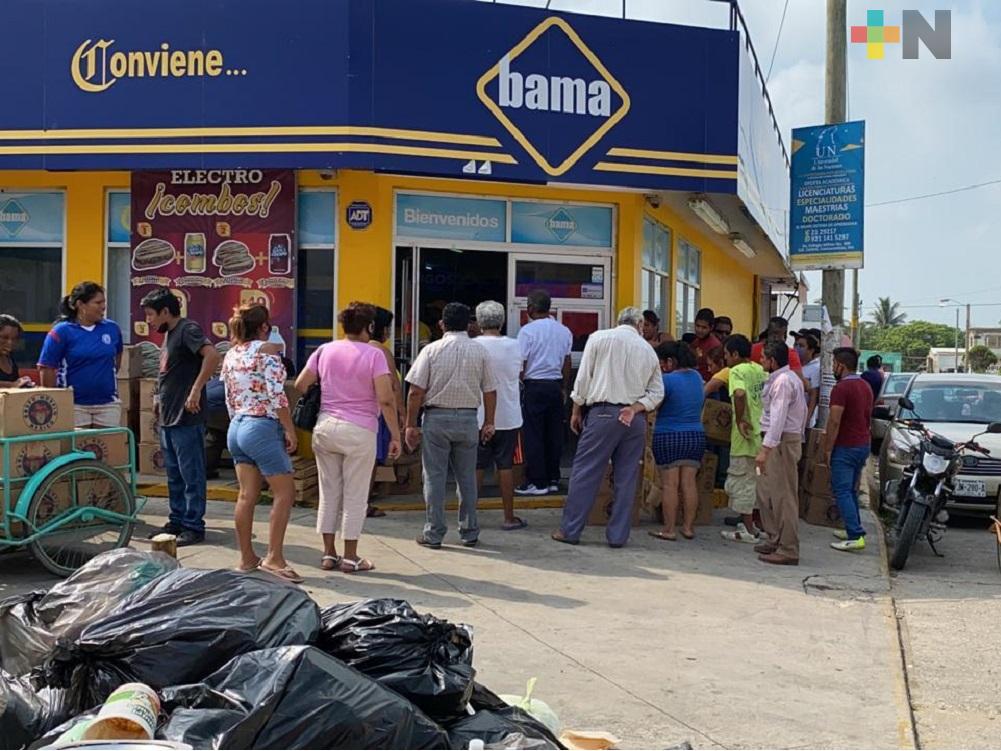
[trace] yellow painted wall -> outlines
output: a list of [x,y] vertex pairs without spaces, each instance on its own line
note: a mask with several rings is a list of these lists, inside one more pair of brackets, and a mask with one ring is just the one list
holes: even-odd
[[[370,172],[340,171],[329,180],[317,171],[300,171],[299,186],[338,189],[338,262],[337,299],[340,306],[358,298],[392,308],[393,242],[393,195],[396,190],[420,190],[462,194],[614,204],[617,208],[617,253],[615,258],[612,315],[624,305],[639,305],[643,215],[648,214],[672,229],[672,258],[677,260],[676,246],[679,235],[703,250],[702,304],[734,319],[735,330],[753,334],[754,275],[714,247],[702,231],[664,206],[654,209],[637,193],[559,188],[491,182],[436,179],[375,174]],[[66,288],[84,280],[104,281],[105,204],[107,189],[128,189],[130,176],[128,172],[82,172],[0,171],[0,189],[61,189],[67,191]],[[365,230],[355,230],[346,225],[344,207],[355,200],[365,200],[373,206],[373,224]],[[672,283],[670,310],[674,308],[674,287]]]

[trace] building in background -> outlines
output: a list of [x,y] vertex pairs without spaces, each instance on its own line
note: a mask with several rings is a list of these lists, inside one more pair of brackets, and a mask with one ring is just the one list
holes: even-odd
[[[16,0],[7,11],[8,38],[0,53],[5,69],[20,72],[6,81],[0,156],[0,294],[3,309],[26,322],[28,346],[18,359],[30,365],[54,317],[60,293],[83,279],[101,280],[108,287],[109,313],[134,341],[142,336],[128,291],[139,282],[134,253],[147,228],[132,206],[131,185],[140,171],[159,170],[173,183],[204,182],[216,198],[244,170],[295,169],[297,224],[292,241],[298,361],[335,333],[335,311],[350,300],[365,299],[395,310],[394,350],[404,370],[422,343],[435,336],[437,315],[446,301],[502,300],[514,335],[524,319],[525,297],[539,287],[552,293],[555,314],[574,332],[578,356],[590,332],[614,323],[614,311],[628,304],[656,310],[676,336],[691,330],[695,312],[704,305],[733,318],[735,329],[753,335],[774,311],[772,289],[798,289],[787,263],[784,211],[788,204],[788,161],[752,46],[736,10],[728,30],[595,17],[465,0],[229,0],[208,6],[187,0],[160,7],[109,0],[73,5],[51,0]],[[227,241],[228,223],[205,239],[207,255]]]

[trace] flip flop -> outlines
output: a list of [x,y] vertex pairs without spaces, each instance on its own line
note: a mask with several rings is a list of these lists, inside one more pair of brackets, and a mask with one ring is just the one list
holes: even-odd
[[551,539],[557,542],[575,546],[579,544],[579,540],[572,540],[564,536],[563,531],[556,531],[551,534]]
[[347,574],[351,574],[371,571],[375,570],[375,566],[370,560],[362,558],[353,560],[342,557],[340,564],[340,572]]
[[300,584],[306,580],[300,575],[290,566],[279,569],[266,566],[263,562],[259,565],[259,570],[271,574],[276,577],[295,584]]
[[682,537],[683,537],[687,540],[691,540],[695,539],[695,534],[689,534],[685,532],[682,529],[681,533]]
[[321,559],[321,569],[327,571],[331,571],[339,568],[343,559],[341,556],[335,555],[324,555]]
[[660,540],[667,541],[672,541],[672,542],[677,540],[677,535],[667,535],[660,531],[649,531],[649,535]]
[[525,528],[529,525],[527,522],[519,517],[514,517],[514,522],[505,522],[502,526],[502,530],[507,531],[511,531]]
[[375,506],[369,506],[367,509],[366,516],[369,518],[381,518],[387,516],[386,512],[379,508]]
[[258,558],[256,563],[253,567],[249,568],[245,568],[241,566],[237,566],[237,571],[244,573],[250,573],[260,568],[263,558]]

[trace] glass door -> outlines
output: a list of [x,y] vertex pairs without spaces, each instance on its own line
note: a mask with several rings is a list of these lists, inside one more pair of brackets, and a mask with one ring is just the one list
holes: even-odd
[[394,314],[394,354],[397,367],[404,379],[419,350],[421,331],[419,308],[420,250],[416,247],[404,247],[396,247],[395,270]]
[[533,253],[529,254],[511,254],[509,258],[509,335],[516,336],[521,326],[527,323],[527,297],[531,292],[541,289],[549,292],[552,299],[552,315],[570,329],[573,334],[572,362],[574,368],[578,367],[584,347],[590,334],[609,325],[611,296],[610,258],[598,257],[565,256]]

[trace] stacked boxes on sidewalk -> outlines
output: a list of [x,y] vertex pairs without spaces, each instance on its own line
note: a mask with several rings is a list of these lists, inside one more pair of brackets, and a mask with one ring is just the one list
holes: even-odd
[[319,495],[318,484],[318,472],[316,462],[312,455],[306,456],[300,454],[292,457],[294,481],[295,485],[295,504],[314,508],[318,506]]
[[800,489],[800,517],[809,524],[832,527],[838,527],[842,525],[840,512],[832,492],[830,467],[826,463],[821,455],[821,446],[826,431],[815,428],[808,431],[801,464]]
[[[0,467],[6,474],[0,479],[2,483],[31,476],[53,459],[69,449],[66,441],[46,439],[46,434],[73,432],[74,426],[72,389],[33,388],[29,389],[0,389],[0,437],[7,438],[26,436],[37,436],[38,440],[10,445],[9,468]],[[26,482],[11,483],[11,507],[17,502]],[[4,493],[0,489],[0,523],[7,512],[2,500]]]
[[138,463],[139,473],[147,475],[165,475],[163,452],[160,443],[159,433],[160,429],[159,422],[154,412],[154,403],[157,392],[157,378],[141,378],[139,382],[139,409],[137,421],[139,426]]

